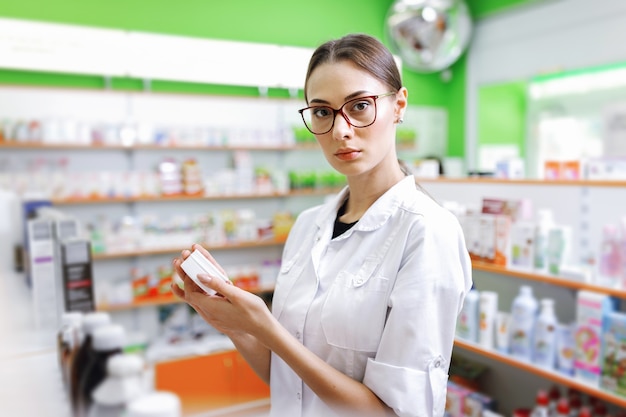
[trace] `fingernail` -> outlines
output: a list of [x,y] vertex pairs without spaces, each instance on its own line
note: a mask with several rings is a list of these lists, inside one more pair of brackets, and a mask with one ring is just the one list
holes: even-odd
[[210,282],[212,279],[209,275],[205,274],[199,274],[198,277],[201,281],[208,282]]

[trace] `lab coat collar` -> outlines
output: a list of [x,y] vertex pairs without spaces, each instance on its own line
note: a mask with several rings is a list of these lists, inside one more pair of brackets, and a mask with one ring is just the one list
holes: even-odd
[[[408,195],[415,194],[416,186],[415,180],[413,175],[409,175],[404,178],[393,186],[374,202],[374,203],[357,223],[349,232],[354,230],[371,231],[381,227],[395,212],[405,200]],[[323,230],[327,227],[332,227],[338,210],[349,194],[349,188],[346,186],[329,202],[323,206],[316,219],[316,223],[319,228]]]

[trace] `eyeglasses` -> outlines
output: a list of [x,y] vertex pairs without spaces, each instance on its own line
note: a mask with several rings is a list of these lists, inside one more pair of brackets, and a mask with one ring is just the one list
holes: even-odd
[[370,126],[376,121],[377,111],[376,99],[389,96],[396,94],[396,92],[389,92],[383,94],[360,97],[346,102],[338,109],[327,106],[311,106],[298,110],[302,117],[304,124],[311,133],[318,135],[327,133],[333,128],[336,117],[339,112],[348,124],[356,128],[362,128]]

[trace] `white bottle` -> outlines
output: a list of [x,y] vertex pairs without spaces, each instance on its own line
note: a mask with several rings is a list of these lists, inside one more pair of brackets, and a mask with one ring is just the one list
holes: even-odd
[[482,291],[480,295],[479,308],[479,333],[478,337],[480,345],[488,349],[494,349],[495,323],[498,308],[498,293],[491,291]]
[[532,287],[524,285],[520,287],[519,293],[514,300],[512,304],[510,330],[510,349],[511,355],[519,359],[530,361],[531,360],[533,332],[538,308],[538,303],[532,292]]
[[533,345],[533,362],[538,366],[554,370],[556,361],[556,332],[558,325],[558,321],[554,311],[554,300],[549,298],[541,299],[541,309],[535,327]]
[[553,215],[552,211],[548,209],[543,209],[537,211],[537,223],[535,227],[534,242],[534,261],[533,265],[536,272],[542,273],[546,273],[548,269],[547,247],[549,230],[554,226]]
[[456,336],[462,339],[470,342],[477,343],[478,339],[478,329],[479,321],[478,317],[479,311],[479,306],[478,308],[480,294],[478,290],[472,288],[465,297],[462,308],[457,319],[456,328]]
[[132,354],[117,354],[108,359],[107,366],[107,378],[92,392],[92,404],[87,417],[118,417],[123,415],[128,405],[134,400],[146,394],[146,385],[144,379],[144,361],[140,356]]

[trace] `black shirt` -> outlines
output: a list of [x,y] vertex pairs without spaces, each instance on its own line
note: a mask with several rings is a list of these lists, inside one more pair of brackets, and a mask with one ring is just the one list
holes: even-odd
[[332,238],[339,236],[348,230],[356,224],[358,220],[354,222],[350,223],[346,223],[339,221],[339,217],[343,215],[345,212],[348,200],[346,199],[342,205],[339,209],[335,220]]

